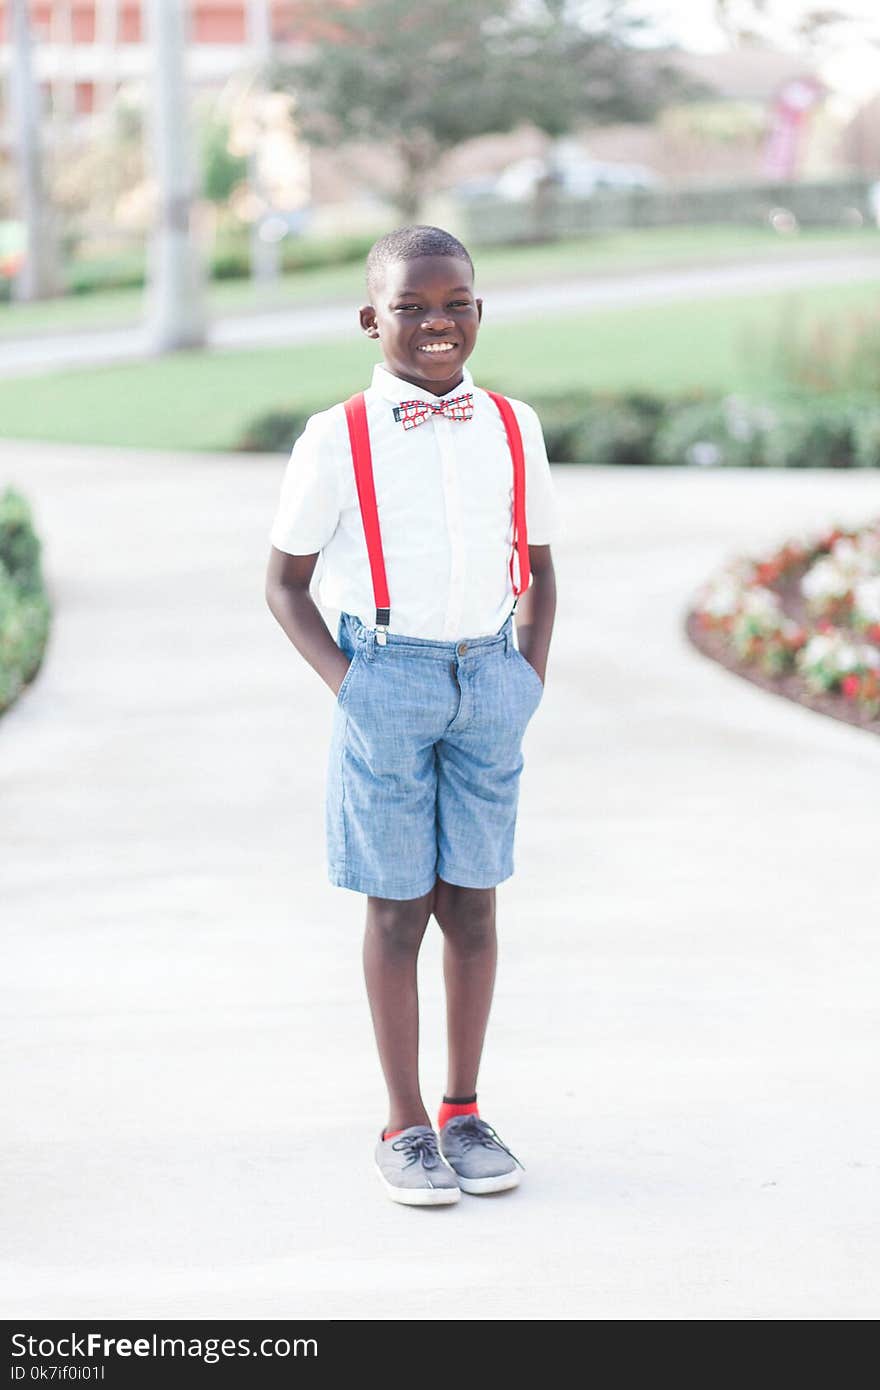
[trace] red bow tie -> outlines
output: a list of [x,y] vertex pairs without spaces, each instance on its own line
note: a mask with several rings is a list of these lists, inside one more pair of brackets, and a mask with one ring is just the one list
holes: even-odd
[[403,424],[404,429],[415,428],[433,415],[441,415],[450,420],[467,421],[473,417],[473,393],[466,393],[455,397],[443,400],[436,403],[422,400],[412,400],[402,401],[394,410],[394,418]]

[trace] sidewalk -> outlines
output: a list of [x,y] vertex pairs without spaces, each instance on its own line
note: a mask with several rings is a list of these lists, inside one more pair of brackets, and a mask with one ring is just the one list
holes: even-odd
[[[520,1191],[432,1212],[394,1208],[369,1166],[384,1103],[360,973],[362,899],[325,883],[322,783],[333,699],[286,645],[261,596],[268,530],[284,460],[133,453],[17,443],[0,445],[0,474],[32,497],[58,611],[45,671],[0,726],[0,834],[8,969],[2,999],[9,1037],[2,1061],[10,1122],[2,1149],[6,1242],[5,1317],[79,1318],[854,1319],[876,1317],[880,1285],[876,1176],[880,1158],[876,848],[880,742],[772,697],[704,661],[682,638],[682,611],[693,588],[726,553],[878,510],[874,475],[556,469],[568,534],[557,548],[560,608],[545,698],[527,736],[516,876],[499,889],[500,977],[480,1091],[486,1114],[528,1168]],[[424,1087],[432,1105],[443,1083],[441,960],[433,926],[422,959]]]
[[[843,257],[837,255],[782,263],[775,261],[634,273],[626,276],[618,274],[541,283],[485,292],[485,321],[518,321],[547,312],[578,314],[593,308],[636,306],[671,299],[724,297],[822,285],[847,284],[880,279],[880,256]],[[0,374],[23,375],[90,365],[104,365],[148,357],[152,354],[149,332],[143,327],[0,340]],[[349,336],[356,321],[356,306],[336,303],[323,308],[307,307],[218,318],[209,328],[208,349],[215,351],[279,345],[294,345]]]

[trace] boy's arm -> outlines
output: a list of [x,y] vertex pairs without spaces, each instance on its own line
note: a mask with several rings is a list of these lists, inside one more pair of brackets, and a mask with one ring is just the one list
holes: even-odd
[[270,610],[302,657],[306,660],[336,695],[350,663],[335,641],[311,596],[309,586],[319,555],[290,555],[272,546],[266,578],[266,598]]
[[516,614],[517,635],[520,652],[533,667],[543,683],[544,681],[556,607],[556,583],[550,545],[529,545],[529,562],[533,577],[531,585],[518,599]]

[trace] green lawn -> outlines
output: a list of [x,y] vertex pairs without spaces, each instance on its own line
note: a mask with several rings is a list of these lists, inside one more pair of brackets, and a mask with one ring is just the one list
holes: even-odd
[[[844,232],[805,231],[790,239],[760,227],[709,226],[692,228],[650,229],[602,235],[539,246],[480,248],[475,254],[480,287],[518,283],[536,277],[543,279],[562,278],[574,274],[621,273],[629,270],[740,261],[753,258],[789,260],[807,256],[849,253],[868,254],[880,248],[880,237],[874,228]],[[263,287],[244,280],[213,282],[209,287],[210,312],[217,316],[335,301],[363,302],[363,270],[358,264],[305,271],[283,277],[276,286]],[[35,304],[0,304],[0,336],[8,338],[37,334],[118,327],[137,323],[142,316],[144,295],[140,290],[104,291]]]
[[[325,407],[365,385],[377,353],[371,344],[354,336],[350,342],[320,343],[303,347],[217,353],[180,353],[141,363],[0,382],[0,428],[6,437],[184,450],[225,450],[233,447],[247,421],[271,408],[311,411]],[[804,332],[813,320],[876,299],[877,283],[612,310],[485,327],[470,364],[478,381],[524,398],[580,386],[609,389],[639,387],[667,393],[695,387],[765,391],[781,386],[775,346],[794,320]]]

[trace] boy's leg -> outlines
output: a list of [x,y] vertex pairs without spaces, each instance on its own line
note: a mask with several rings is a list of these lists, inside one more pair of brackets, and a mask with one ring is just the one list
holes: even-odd
[[444,969],[447,1003],[448,1063],[446,1096],[469,1096],[477,1091],[477,1077],[494,988],[497,953],[495,922],[495,888],[469,888],[451,884],[438,877],[435,887],[433,912],[444,936]]
[[434,889],[420,898],[401,900],[368,897],[363,956],[366,985],[380,1060],[389,1094],[389,1112],[386,1130],[391,1131],[430,1123],[420,1092],[418,1065],[419,1027],[417,981],[417,956],[430,917]]

